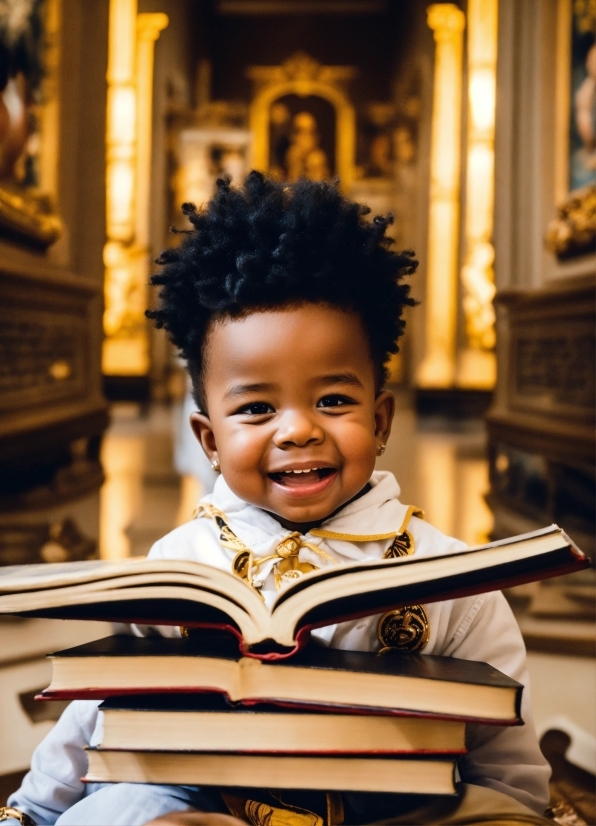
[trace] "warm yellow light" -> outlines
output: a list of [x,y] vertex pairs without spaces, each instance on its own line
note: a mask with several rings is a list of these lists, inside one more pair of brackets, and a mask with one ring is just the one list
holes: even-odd
[[113,161],[110,165],[107,176],[107,190],[108,228],[111,239],[115,240],[128,241],[132,231],[132,221],[134,206],[134,170],[128,161]]
[[470,242],[470,253],[475,245],[485,243],[492,237],[494,193],[494,152],[492,147],[479,143],[472,146],[469,151],[467,161],[467,174],[466,215],[465,225],[467,238]]
[[108,97],[109,111],[108,134],[110,143],[117,149],[125,145],[129,151],[133,151],[136,137],[136,99],[135,88],[130,85],[123,85],[110,90]]
[[474,128],[480,131],[494,130],[496,97],[495,78],[495,72],[494,68],[481,68],[475,69],[470,73],[469,84],[469,97],[470,117]]
[[437,3],[427,9],[427,21],[434,34],[435,52],[431,147],[430,193],[426,298],[426,354],[417,374],[417,381],[420,387],[448,387],[454,382],[457,314],[457,284],[459,233],[461,107],[463,36],[465,21],[464,13],[453,3]]
[[110,0],[109,11],[109,36],[107,81],[112,86],[130,82],[135,67],[137,0]]
[[464,259],[461,275],[464,290],[463,307],[465,319],[466,347],[459,357],[457,382],[460,387],[489,388],[494,387],[496,369],[493,349],[495,345],[495,316],[492,301],[495,293],[493,264],[494,250],[492,243],[494,207],[494,141],[496,86],[497,20],[498,0],[468,0],[468,107]]
[[107,375],[147,375],[149,368],[149,343],[145,317],[148,264],[148,190],[150,175],[151,137],[151,113],[153,70],[153,48],[160,31],[167,26],[168,18],[163,13],[137,14],[137,0],[110,0],[106,145],[106,212],[107,240],[104,250],[105,277],[104,286],[104,331],[106,336],[102,351],[102,369]]

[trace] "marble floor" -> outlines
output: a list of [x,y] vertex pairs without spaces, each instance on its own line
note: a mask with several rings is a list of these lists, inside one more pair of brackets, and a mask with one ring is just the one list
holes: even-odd
[[[102,459],[107,479],[101,493],[100,553],[103,558],[112,559],[146,554],[153,542],[178,525],[190,519],[192,511],[202,492],[200,483],[191,475],[178,476],[173,466],[173,442],[175,432],[183,425],[180,408],[153,405],[146,407],[130,403],[119,403],[112,407],[112,423],[103,444]],[[378,460],[378,467],[394,472],[402,488],[402,501],[423,508],[427,520],[446,533],[458,537],[471,544],[486,542],[492,526],[491,513],[484,499],[488,486],[488,470],[485,455],[485,436],[482,422],[473,421],[456,424],[440,419],[419,420],[405,400],[400,400],[386,454]]]

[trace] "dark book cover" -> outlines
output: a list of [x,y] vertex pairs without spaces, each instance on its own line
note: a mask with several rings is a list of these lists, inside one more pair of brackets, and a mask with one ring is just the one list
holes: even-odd
[[[379,655],[373,652],[344,651],[312,644],[297,652],[290,660],[277,660],[263,663],[262,667],[270,669],[283,668],[312,669],[320,673],[326,671],[355,672],[383,676],[430,680],[440,683],[459,683],[497,688],[514,693],[515,717],[502,724],[519,724],[522,686],[488,664],[449,657],[419,654]],[[52,654],[52,658],[102,657],[116,659],[130,657],[163,657],[165,669],[169,658],[209,658],[238,662],[242,659],[237,640],[232,636],[219,633],[208,633],[189,639],[170,639],[158,636],[140,637],[129,635],[116,635]],[[109,689],[46,691],[40,696],[45,699],[103,698],[115,695],[154,693],[149,686],[141,690]],[[299,702],[298,706],[322,710],[326,708],[347,709],[355,713],[404,714],[413,715],[412,711],[342,706],[338,704]],[[240,702],[247,706],[268,701],[291,709],[295,702],[264,697],[259,699],[245,699]],[[165,690],[188,695],[189,689],[172,686]],[[214,687],[197,687],[196,692],[213,693]],[[419,712],[421,716],[436,716],[426,712]],[[462,715],[461,719],[480,720]]]

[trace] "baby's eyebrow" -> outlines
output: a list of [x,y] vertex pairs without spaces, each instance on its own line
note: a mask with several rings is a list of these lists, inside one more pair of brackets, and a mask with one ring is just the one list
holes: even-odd
[[321,377],[316,381],[320,384],[325,385],[331,384],[336,385],[355,386],[363,389],[363,385],[359,378],[354,374],[350,372],[344,372],[346,373],[332,374]]
[[242,396],[251,393],[265,392],[273,390],[273,385],[269,383],[255,383],[253,384],[242,384],[234,385],[225,393],[224,398],[232,398]]

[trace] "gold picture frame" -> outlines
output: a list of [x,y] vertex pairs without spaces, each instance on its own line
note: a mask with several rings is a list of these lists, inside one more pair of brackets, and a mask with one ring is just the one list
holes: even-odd
[[293,96],[303,99],[316,98],[328,103],[332,108],[335,116],[334,129],[334,161],[332,170],[339,178],[343,191],[348,191],[354,178],[356,123],[355,111],[349,99],[346,89],[347,83],[357,75],[357,70],[350,66],[324,66],[304,52],[298,52],[280,66],[250,66],[246,74],[254,83],[254,95],[249,111],[249,128],[253,136],[253,154],[252,163],[255,168],[267,173],[271,172],[271,146],[270,135],[272,106],[281,99]]
[[[53,206],[53,199],[56,193],[56,183],[58,148],[58,76],[60,60],[59,38],[61,7],[61,0],[46,0],[45,4],[33,3],[27,17],[22,20],[23,38],[27,38],[27,26],[33,29],[41,23],[32,17],[40,17],[43,34],[36,44],[35,62],[38,68],[36,78],[30,77],[18,67],[10,67],[11,55],[9,44],[3,44],[3,55],[9,63],[8,79],[0,94],[6,112],[15,111],[15,103],[20,105],[20,124],[13,121],[14,115],[10,113],[4,124],[5,131],[0,140],[0,163],[4,161],[0,183],[0,237],[18,241],[38,249],[45,249],[57,240],[62,233],[63,225]],[[19,128],[23,131],[26,123],[26,132],[20,136],[21,154],[8,158],[1,141],[14,140],[14,134]],[[13,170],[23,165],[24,159],[37,166],[36,181],[27,180],[31,175],[18,174]],[[13,98],[10,108],[5,102],[7,94]],[[36,87],[36,100],[32,93],[32,87]],[[33,132],[31,122],[36,124]],[[29,43],[35,39],[29,37]]]
[[[555,202],[558,215],[549,223],[545,236],[545,245],[560,261],[576,258],[593,252],[596,236],[596,135],[592,134],[591,147],[589,136],[580,134],[579,122],[580,118],[582,74],[588,75],[588,60],[592,71],[596,61],[596,44],[593,32],[596,21],[593,3],[588,0],[558,0],[556,33],[555,138]],[[586,65],[583,74],[582,65],[585,61]]]

